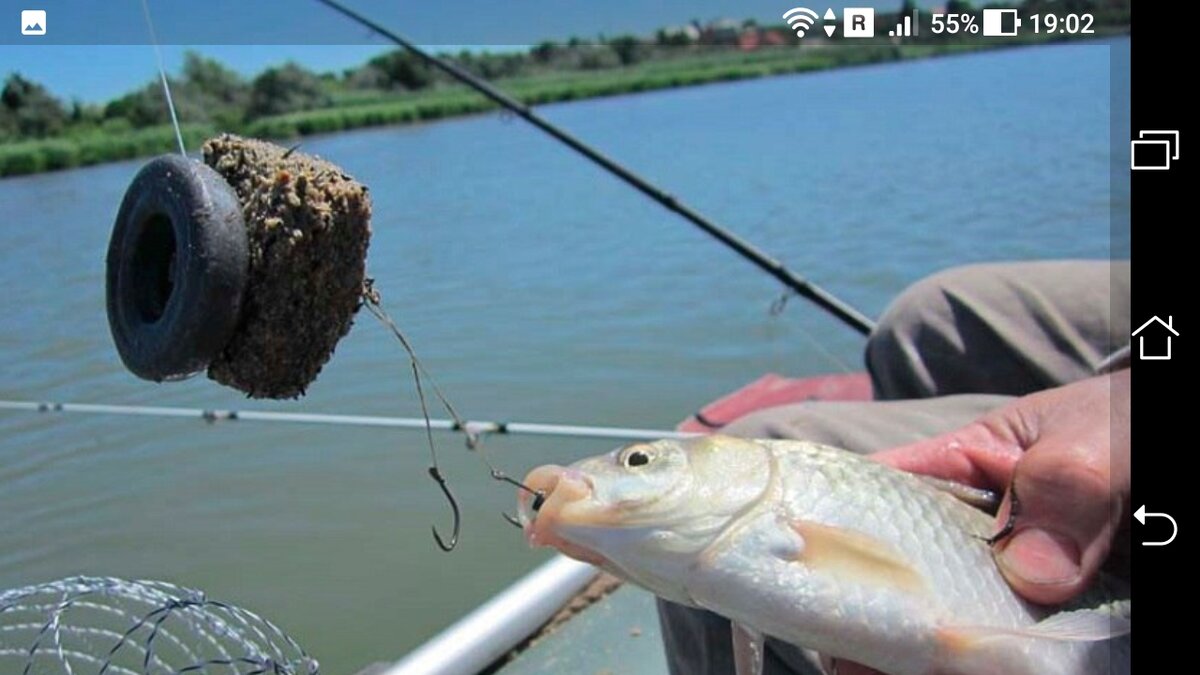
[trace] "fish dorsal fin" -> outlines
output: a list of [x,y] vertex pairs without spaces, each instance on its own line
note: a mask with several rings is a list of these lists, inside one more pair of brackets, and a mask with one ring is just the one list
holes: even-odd
[[951,627],[941,631],[943,643],[960,648],[974,646],[982,642],[1005,638],[1026,638],[1068,642],[1096,642],[1120,637],[1131,632],[1131,601],[1119,601],[1100,608],[1064,611],[1055,614],[1031,626],[1020,628],[969,626]]
[[1001,498],[995,491],[969,486],[958,482],[926,475],[915,475],[922,481],[940,491],[945,492],[965,503],[977,508],[993,514],[998,510]]
[[803,520],[792,520],[789,525],[803,541],[797,560],[818,572],[858,583],[888,586],[909,592],[921,590],[926,586],[920,573],[904,560],[886,543],[859,531]]
[[741,623],[731,622],[731,636],[732,640],[736,675],[762,675],[763,671],[764,645],[764,637],[762,633]]

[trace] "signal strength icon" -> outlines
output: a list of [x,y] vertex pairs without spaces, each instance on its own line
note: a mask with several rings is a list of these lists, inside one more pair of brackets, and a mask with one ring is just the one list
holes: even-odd
[[911,17],[907,16],[888,33],[888,37],[910,37],[919,33],[919,25],[917,22],[918,10],[914,9]]
[[804,7],[797,7],[787,11],[783,14],[783,18],[794,31],[798,37],[803,38],[808,30],[816,23],[819,17],[815,11]]

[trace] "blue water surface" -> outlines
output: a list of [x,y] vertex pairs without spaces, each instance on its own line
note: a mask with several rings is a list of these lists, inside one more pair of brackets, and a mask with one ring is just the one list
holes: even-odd
[[[777,318],[767,315],[779,284],[672,215],[511,116],[490,114],[432,124],[369,130],[304,140],[304,150],[326,156],[372,187],[375,215],[369,267],[389,307],[448,396],[471,418],[668,428],[702,404],[771,370],[794,376],[861,369],[862,338],[797,298]],[[546,115],[873,316],[904,286],[943,267],[975,261],[1128,255],[1128,191],[1124,173],[1127,131],[1128,82],[1110,79],[1109,45],[1039,47],[716,85],[543,107]],[[0,413],[0,589],[77,573],[168,579],[254,609],[284,625],[335,674],[400,655],[544,558],[497,515],[514,500],[452,436],[440,436],[442,464],[464,508],[463,544],[450,556],[435,550],[428,526],[449,527],[449,511],[424,471],[428,458],[420,433],[241,422],[210,426],[196,421]],[[0,181],[6,223],[0,226],[0,398],[310,411],[413,416],[419,412],[403,353],[386,332],[364,314],[303,401],[253,403],[202,378],[162,386],[140,381],[123,370],[111,343],[104,312],[104,258],[112,217],[138,161]],[[565,462],[610,448],[610,442],[512,437],[487,440],[491,458],[514,475],[546,461]],[[1112,48],[1117,64],[1128,62],[1127,39]]]

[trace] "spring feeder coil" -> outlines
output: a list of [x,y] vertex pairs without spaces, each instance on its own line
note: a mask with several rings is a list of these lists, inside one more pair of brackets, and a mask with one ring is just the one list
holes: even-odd
[[349,329],[361,302],[370,232],[371,207],[367,188],[327,161],[265,142],[226,134],[204,142],[202,162],[179,155],[163,155],[148,162],[132,180],[119,209],[107,253],[106,300],[109,323],[122,362],[137,376],[157,382],[184,378],[205,370],[211,379],[257,398],[295,398],[303,394]]

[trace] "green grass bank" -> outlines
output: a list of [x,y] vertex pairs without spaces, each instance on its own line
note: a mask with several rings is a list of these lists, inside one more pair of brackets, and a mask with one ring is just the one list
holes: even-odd
[[[747,53],[733,49],[703,51],[662,61],[651,61],[631,66],[584,72],[549,73],[497,80],[496,84],[529,106],[757,78],[925,58],[1050,42],[1044,38],[1022,38],[998,42],[963,45],[937,44],[765,48]],[[370,127],[417,123],[485,112],[495,108],[494,104],[461,85],[445,85],[413,93],[359,95],[335,99],[329,107],[262,118],[229,129],[210,124],[183,124],[184,145],[194,150],[202,140],[224,130],[259,138],[284,139]],[[66,169],[169,152],[178,147],[172,130],[168,125],[135,130],[115,129],[37,140],[0,144],[0,178]],[[1125,31],[1112,29],[1106,35],[1117,35]]]

